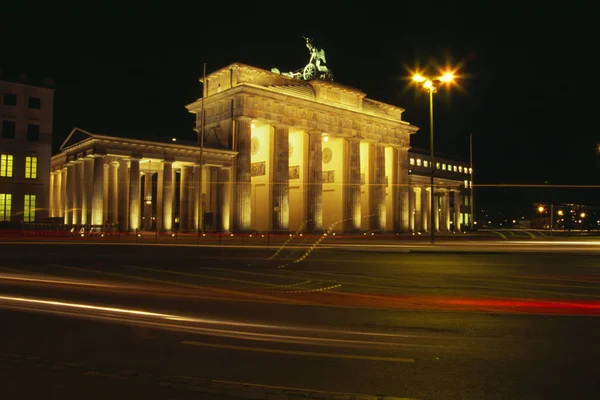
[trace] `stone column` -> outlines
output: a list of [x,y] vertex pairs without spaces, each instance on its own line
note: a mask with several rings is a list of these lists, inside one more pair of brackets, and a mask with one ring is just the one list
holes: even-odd
[[94,162],[92,157],[87,157],[84,161],[84,183],[83,200],[82,202],[83,206],[83,210],[82,214],[83,218],[85,224],[91,224],[92,218],[92,208],[93,186],[93,174]]
[[[143,202],[143,229],[147,231],[152,231],[152,202],[156,201],[156,199],[152,198],[153,183],[152,182],[153,172],[144,172],[144,195],[142,200]],[[150,204],[146,203],[148,198],[150,198]]]
[[451,219],[450,208],[450,192],[446,191],[442,197],[442,227],[442,231],[447,232],[451,231],[450,230],[450,223]]
[[411,186],[407,192],[408,202],[408,216],[407,220],[408,226],[408,231],[412,232],[416,232],[415,225],[415,219],[416,215],[415,211],[416,205],[416,201],[415,188]]
[[410,189],[413,194],[414,198],[413,207],[414,213],[414,221],[413,230],[416,232],[420,232],[424,230],[423,219],[423,198],[426,197],[426,192],[424,188],[415,187]]
[[63,173],[62,169],[55,172],[56,175],[55,180],[55,217],[64,217],[63,190]]
[[63,215],[64,219],[64,224],[68,225],[72,224],[73,220],[73,214],[72,210],[73,204],[73,198],[72,193],[73,187],[74,167],[72,164],[68,164],[62,169],[63,181],[63,190],[62,195],[64,207]]
[[56,191],[55,184],[55,172],[51,170],[50,177],[50,182],[49,186],[50,190],[49,197],[49,215],[51,218],[55,217],[55,195]]
[[219,179],[217,195],[218,199],[218,222],[217,229],[222,232],[230,232],[230,210],[231,206],[230,193],[230,172],[229,168],[219,168]]
[[391,148],[392,161],[391,188],[390,193],[392,197],[392,210],[386,210],[387,218],[392,218],[393,222],[393,228],[394,232],[398,232],[402,231],[401,224],[401,183],[399,159],[399,153],[396,147]]
[[92,209],[92,218],[91,225],[101,225],[105,222],[103,213],[104,209],[104,156],[95,156],[93,159],[93,186]]
[[109,171],[110,166],[104,162],[103,185],[103,223],[107,222],[107,218],[109,211],[109,177],[110,169]]
[[118,180],[119,174],[119,163],[116,161],[112,161],[109,165],[109,198],[108,215],[107,219],[109,223],[118,223],[118,208],[119,204],[118,200],[119,194]]
[[289,227],[289,131],[288,127],[282,126],[274,126],[274,132],[273,155],[273,189],[272,193],[273,215],[273,231],[287,231]]
[[461,212],[462,198],[461,194],[459,190],[457,190],[453,192],[454,196],[454,229],[457,233],[461,231]]
[[400,199],[401,204],[400,211],[401,215],[400,222],[400,230],[404,232],[409,232],[409,218],[412,218],[412,210],[409,206],[408,194],[410,189],[409,185],[408,170],[408,148],[399,148],[398,151],[400,191]]
[[236,120],[237,132],[237,148],[238,154],[236,158],[236,174],[234,228],[237,231],[247,231],[251,229],[251,135],[251,120],[244,118]]
[[384,145],[378,143],[369,147],[371,147],[369,162],[373,162],[373,181],[370,187],[370,213],[374,216],[370,219],[374,222],[371,225],[372,229],[383,231],[386,227],[386,213],[385,190],[385,149]]
[[128,218],[129,210],[129,168],[127,160],[120,160],[119,163],[118,173],[119,177],[118,190],[118,217],[119,229],[122,233],[128,231],[129,222]]
[[428,232],[430,228],[429,225],[430,213],[429,215],[430,205],[430,191],[425,187],[421,187],[421,208],[420,206],[421,221],[420,232]]
[[139,158],[132,158],[130,161],[129,193],[129,230],[135,231],[140,228],[141,215],[140,192],[140,173]]
[[194,197],[195,191],[195,167],[190,165],[189,173],[188,182],[189,180],[188,187],[188,214],[187,231],[195,231],[195,226],[194,220],[195,214],[194,209],[196,205]]
[[192,166],[184,166],[181,168],[180,191],[180,211],[179,216],[180,226],[180,231],[187,231],[190,229],[189,224],[189,212],[190,186],[192,170]]
[[440,215],[439,194],[434,194],[434,207],[435,207],[433,211],[433,219],[432,223],[433,223],[432,229],[435,229],[436,232],[439,232],[440,226],[439,221],[440,223]]
[[84,175],[84,164],[80,159],[75,166],[75,185],[73,194],[74,196],[74,206],[73,223],[77,225],[82,224],[83,193]]
[[322,231],[323,216],[322,197],[322,144],[323,138],[321,133],[311,132],[309,135],[308,168],[307,181],[307,190],[308,194],[307,203],[307,224],[306,228],[308,232]]
[[202,169],[199,163],[193,166],[193,191],[191,204],[193,205],[193,222],[192,229],[199,231],[203,230],[203,214],[205,210],[202,209],[202,194],[201,196],[202,188]]
[[361,226],[361,207],[360,184],[360,139],[354,138],[348,140],[348,158],[346,175],[347,177],[345,188],[346,188],[346,214],[345,218],[346,232],[356,232],[360,230]]
[[163,161],[163,188],[162,186],[163,194],[163,215],[162,224],[164,231],[172,231],[173,227],[173,202],[175,181],[174,172],[172,168],[172,161]]

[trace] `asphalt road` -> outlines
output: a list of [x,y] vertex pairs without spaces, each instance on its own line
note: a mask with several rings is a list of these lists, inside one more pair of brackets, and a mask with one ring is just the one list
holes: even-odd
[[598,358],[600,354],[600,253],[596,251],[556,251],[556,246],[540,244],[535,248],[503,253],[502,246],[467,251],[404,251],[303,248],[259,249],[119,245],[6,243],[0,245],[0,393],[3,398],[40,398],[40,392],[51,398],[120,398],[138,396],[146,398],[282,398],[305,395],[312,398],[351,398],[357,394],[418,399],[509,399],[594,398],[600,391]]

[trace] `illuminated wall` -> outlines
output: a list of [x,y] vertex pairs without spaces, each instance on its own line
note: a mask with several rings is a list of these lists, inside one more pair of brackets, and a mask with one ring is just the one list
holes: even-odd
[[369,222],[372,220],[370,206],[369,207],[370,195],[370,186],[373,181],[373,166],[370,162],[370,150],[371,144],[367,142],[360,142],[360,163],[361,185],[361,229],[367,230],[372,229]]
[[269,125],[253,126],[251,133],[251,165],[252,175],[251,180],[252,188],[251,192],[252,214],[251,213],[252,229],[260,231],[267,231],[271,229],[272,225],[272,198],[271,194],[272,170],[272,149],[273,128]]
[[289,186],[289,202],[290,212],[289,231],[295,231],[305,227],[306,215],[306,185],[303,183],[307,180],[308,166],[307,158],[308,150],[308,137],[306,133],[301,131],[289,132],[289,149],[290,153],[289,162],[290,175]]
[[386,230],[391,231],[394,229],[394,224],[393,217],[394,213],[393,204],[393,183],[395,180],[393,174],[393,147],[385,147],[385,175],[387,179],[387,184],[385,188],[386,217],[386,225],[385,223]]
[[333,230],[338,232],[343,230],[343,223],[342,223],[344,208],[344,182],[345,184],[344,168],[346,157],[346,140],[339,138],[330,138],[327,142],[324,141],[322,146],[323,158],[322,162],[323,180],[323,228],[328,230],[333,223],[338,223],[334,226]]

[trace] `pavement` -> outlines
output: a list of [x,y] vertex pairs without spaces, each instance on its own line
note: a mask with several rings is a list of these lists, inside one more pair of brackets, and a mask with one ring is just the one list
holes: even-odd
[[2,323],[0,330],[0,395],[4,398],[80,398],[135,397],[177,399],[197,398],[273,398],[383,399],[387,397],[418,399],[590,398],[600,390],[597,380],[600,324],[600,256],[591,244],[534,244],[542,250],[519,250],[523,244],[509,244],[505,253],[499,244],[487,251],[434,252],[336,248],[289,246],[244,248],[183,245],[117,244],[14,241],[0,244],[0,312]]

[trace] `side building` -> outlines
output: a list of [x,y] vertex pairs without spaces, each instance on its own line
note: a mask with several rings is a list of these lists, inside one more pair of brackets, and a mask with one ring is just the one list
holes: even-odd
[[16,79],[11,79],[0,74],[0,222],[33,222],[45,219],[49,210],[48,196],[50,185],[50,165],[53,124],[54,90],[52,81],[34,82],[27,80],[26,76],[22,75]]
[[[472,170],[469,163],[454,157],[441,154],[435,154],[434,187],[435,194],[434,203],[437,207],[433,214],[435,231],[448,232],[455,232],[464,231],[472,227]],[[411,211],[409,224],[411,232],[429,232],[431,228],[431,176],[432,171],[430,161],[430,154],[427,150],[411,148],[408,154],[409,158],[408,169],[410,190],[409,198]]]

